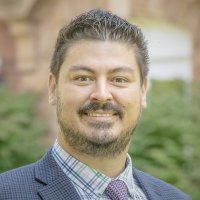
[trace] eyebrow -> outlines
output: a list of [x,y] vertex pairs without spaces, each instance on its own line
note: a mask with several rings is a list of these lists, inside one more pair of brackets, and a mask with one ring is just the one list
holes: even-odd
[[[122,67],[117,67],[109,70],[109,73],[116,73],[123,72],[134,73],[134,69],[130,68],[132,67],[124,66],[120,66]],[[95,73],[95,71],[89,67],[82,65],[72,65],[69,69],[70,72],[82,70],[85,71],[92,73]]]
[[123,72],[134,73],[134,69],[131,68],[126,66],[121,66],[123,67],[118,67],[110,70],[109,73],[114,73]]
[[74,65],[70,67],[69,70],[70,72],[75,71],[81,70],[91,72],[89,73],[94,73],[95,71],[90,68],[86,66],[80,65]]

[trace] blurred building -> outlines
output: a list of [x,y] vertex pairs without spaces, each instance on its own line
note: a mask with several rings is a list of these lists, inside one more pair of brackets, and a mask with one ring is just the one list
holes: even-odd
[[149,41],[150,54],[151,58],[151,69],[150,78],[162,80],[171,79],[181,79],[187,81],[191,81],[200,82],[200,39],[199,35],[200,29],[200,0],[110,0],[23,0],[0,0],[0,84],[6,84],[15,89],[20,90],[30,90],[37,91],[44,95],[41,101],[40,109],[45,110],[49,110],[46,96],[47,92],[47,76],[51,57],[59,29],[73,17],[78,14],[94,8],[101,8],[109,10],[128,20],[137,24],[142,27]]
[[178,78],[190,80],[200,81],[200,39],[199,35],[200,29],[200,0],[194,0],[134,0],[83,0],[75,0],[73,1],[67,0],[0,0],[0,82],[6,82],[10,85],[22,90],[27,89],[42,91],[46,89],[46,79],[49,68],[50,60],[58,31],[60,27],[69,21],[73,16],[93,8],[102,8],[110,10],[132,22],[138,23],[144,30],[149,40],[149,44],[152,67],[150,77],[158,79]]

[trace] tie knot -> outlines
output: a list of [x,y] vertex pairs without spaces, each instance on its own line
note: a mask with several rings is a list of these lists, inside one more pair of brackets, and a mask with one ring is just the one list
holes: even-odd
[[106,195],[112,200],[128,200],[128,193],[126,185],[123,181],[119,180],[114,180],[116,181],[111,181],[107,187],[105,191]]

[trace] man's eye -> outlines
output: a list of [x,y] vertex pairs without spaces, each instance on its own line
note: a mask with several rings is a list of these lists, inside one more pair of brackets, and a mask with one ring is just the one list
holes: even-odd
[[123,77],[117,77],[113,79],[113,82],[118,83],[127,83],[128,81],[129,80]]
[[127,81],[126,80],[122,78],[117,78],[116,77],[115,82],[123,83]]
[[118,87],[127,87],[129,82],[130,82],[128,78],[124,77],[116,77],[111,80],[112,84]]
[[88,76],[79,76],[74,79],[77,81],[84,81],[82,82],[87,81],[91,81],[91,77],[90,79]]
[[80,85],[84,85],[89,84],[94,81],[93,80],[90,76],[80,75],[82,76],[78,76],[74,77],[75,84],[76,83]]

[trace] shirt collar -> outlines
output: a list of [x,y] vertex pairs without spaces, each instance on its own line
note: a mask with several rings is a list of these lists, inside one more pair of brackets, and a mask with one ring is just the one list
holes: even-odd
[[127,186],[130,195],[134,193],[132,192],[135,187],[132,170],[132,163],[131,158],[128,154],[127,157],[126,166],[124,171],[116,178],[112,179],[90,167],[76,159],[68,153],[62,149],[62,148],[58,143],[56,139],[52,149],[52,154],[54,158],[57,163],[68,177],[76,186],[80,188],[91,196],[98,196],[103,194],[106,188],[111,181],[114,180],[118,179],[124,181]]

